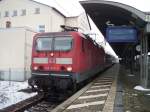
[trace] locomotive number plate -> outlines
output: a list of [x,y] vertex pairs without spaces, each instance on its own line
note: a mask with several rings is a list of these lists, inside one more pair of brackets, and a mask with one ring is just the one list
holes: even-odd
[[49,63],[56,63],[56,59],[54,58],[49,58]]

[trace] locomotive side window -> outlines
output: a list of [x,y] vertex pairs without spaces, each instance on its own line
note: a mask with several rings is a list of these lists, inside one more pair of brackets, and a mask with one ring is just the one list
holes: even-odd
[[54,50],[57,50],[55,51],[59,50],[63,51],[62,50],[64,51],[69,50],[72,48],[72,42],[73,42],[72,38],[68,37],[56,37],[54,41]]
[[54,39],[50,38],[38,38],[36,42],[36,50],[41,51],[53,50],[52,49],[52,40]]

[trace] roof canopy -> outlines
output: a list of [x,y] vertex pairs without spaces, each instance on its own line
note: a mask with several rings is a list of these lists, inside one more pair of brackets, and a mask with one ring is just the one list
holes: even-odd
[[140,28],[144,27],[146,23],[145,18],[146,20],[146,13],[145,13],[130,6],[123,4],[115,2],[110,1],[94,0],[90,0],[88,1],[82,1],[80,2],[86,11],[91,17],[95,23],[104,35],[105,35],[105,31],[108,23],[111,24],[113,24],[117,26],[124,25],[131,25]]
[[[110,1],[96,0],[90,0],[88,1],[82,1],[80,2],[81,4],[84,8],[87,13],[88,13],[104,36],[106,35],[106,27],[107,29],[108,25],[123,26],[133,26],[140,30],[141,28],[144,29],[146,24],[147,24],[146,19],[146,13],[139,10],[130,6],[123,4],[115,2]],[[114,50],[118,56],[123,58],[125,54],[125,53],[128,49],[130,43],[126,43],[122,44],[123,43],[112,43],[111,45]]]

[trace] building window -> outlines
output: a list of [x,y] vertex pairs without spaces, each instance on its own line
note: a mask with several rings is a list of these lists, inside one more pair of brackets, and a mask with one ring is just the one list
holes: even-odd
[[25,16],[26,14],[26,9],[22,9],[21,16]]
[[9,12],[7,11],[5,11],[5,13],[4,17],[9,17]]
[[45,32],[45,25],[39,25],[38,27],[38,31],[41,32]]
[[11,26],[11,22],[10,21],[6,21],[6,28],[10,28]]
[[17,10],[14,10],[13,13],[12,17],[17,16]]
[[40,14],[40,8],[35,8],[35,14]]

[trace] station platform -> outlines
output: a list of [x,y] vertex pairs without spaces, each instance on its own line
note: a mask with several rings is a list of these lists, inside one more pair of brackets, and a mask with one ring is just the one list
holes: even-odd
[[97,78],[80,90],[68,99],[61,104],[57,106],[54,110],[51,110],[51,112],[113,112],[114,108],[114,107],[116,92],[117,86],[116,88],[117,82],[119,71],[120,64],[116,64],[112,66],[112,67],[101,73],[100,74]]

